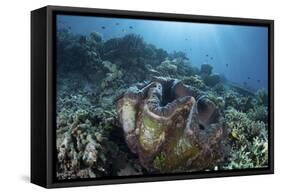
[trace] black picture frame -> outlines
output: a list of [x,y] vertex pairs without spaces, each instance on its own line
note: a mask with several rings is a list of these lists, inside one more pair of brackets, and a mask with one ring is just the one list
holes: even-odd
[[[191,15],[130,11],[71,7],[51,6],[47,6],[31,12],[31,182],[38,185],[48,188],[96,185],[107,184],[113,184],[143,182],[176,180],[202,178],[223,177],[248,175],[269,174],[274,174],[274,76],[274,20],[269,20],[253,19],[207,16]],[[55,102],[56,74],[55,61],[56,57],[55,38],[55,16],[60,13],[74,15],[89,15],[109,17],[129,18],[159,20],[180,21],[206,23],[264,26],[268,27],[268,47],[269,81],[268,85],[269,91],[269,160],[269,164],[268,168],[221,171],[185,173],[144,176],[116,177],[110,177],[91,179],[60,181],[56,180],[55,171],[56,150],[55,143],[56,139],[55,130]]]

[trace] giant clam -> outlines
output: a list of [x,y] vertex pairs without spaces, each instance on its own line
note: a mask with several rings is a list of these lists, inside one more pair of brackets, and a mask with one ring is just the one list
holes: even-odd
[[126,142],[131,151],[137,155],[142,166],[149,172],[177,172],[213,169],[222,158],[221,146],[223,138],[223,129],[219,122],[220,114],[216,105],[208,98],[190,86],[183,84],[180,80],[161,77],[155,77],[148,83],[140,84],[130,87],[116,100],[118,117],[123,129]]

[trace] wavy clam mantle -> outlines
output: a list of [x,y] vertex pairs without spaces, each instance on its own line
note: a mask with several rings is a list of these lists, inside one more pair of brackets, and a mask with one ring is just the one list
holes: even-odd
[[128,89],[117,99],[117,108],[118,116],[124,132],[127,144],[131,151],[137,155],[142,166],[151,172],[176,172],[202,170],[214,168],[223,157],[222,145],[224,137],[223,128],[219,122],[220,112],[216,105],[201,92],[195,88],[183,84],[180,80],[161,77],[154,77],[151,82],[139,84]]

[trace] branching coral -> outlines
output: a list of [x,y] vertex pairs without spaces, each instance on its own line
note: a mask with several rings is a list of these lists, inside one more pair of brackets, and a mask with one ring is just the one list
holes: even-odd
[[221,78],[220,75],[216,74],[211,74],[213,75],[202,75],[202,77],[204,81],[204,82],[207,86],[214,87],[215,85],[220,83],[221,82]]
[[117,83],[115,82],[120,82],[121,79],[123,75],[123,72],[120,70],[118,70],[117,66],[114,64],[108,61],[103,61],[102,63],[104,67],[105,68],[106,68],[108,72],[106,73],[106,77],[102,80],[101,87],[103,89],[110,87],[116,89],[114,86],[117,86]]
[[160,75],[167,76],[171,76],[176,75],[177,71],[177,67],[174,63],[167,59],[166,60],[162,62],[159,66],[156,67],[156,71],[157,70],[162,74]]
[[190,85],[196,88],[201,90],[206,88],[206,86],[200,76],[196,75],[192,76],[187,76],[183,78],[183,83],[188,84],[186,85]]
[[[106,89],[100,93],[87,92],[93,90],[79,85],[79,91],[73,83],[74,79],[66,80],[60,80],[63,84],[59,85],[60,89],[57,98],[57,128],[56,132],[57,138],[57,175],[58,179],[69,179],[99,177],[101,176],[122,174],[129,165],[132,173],[138,174],[141,173],[141,169],[135,159],[124,145],[125,143],[123,139],[119,124],[117,120],[116,110],[112,107],[112,103],[114,96],[111,92],[109,96],[104,95],[110,90]],[[109,69],[115,69],[114,65],[107,63]],[[83,86],[86,86],[85,80],[81,79]],[[116,138],[120,134],[120,138]],[[72,95],[66,95],[70,93]],[[97,95],[97,97],[92,97]]]
[[58,131],[57,145],[58,155],[58,177],[62,179],[69,178],[77,178],[81,175],[91,177],[95,177],[97,173],[103,173],[101,166],[98,168],[97,163],[106,163],[103,149],[100,143],[104,142],[99,131],[94,127],[89,119],[89,113],[83,110],[79,110],[73,114],[73,121],[66,127],[71,129],[61,133]]
[[256,92],[256,96],[257,104],[260,105],[267,106],[268,104],[269,99],[268,98],[268,93],[265,89],[261,89]]
[[233,145],[231,151],[231,156],[229,159],[230,163],[224,168],[231,169],[235,168],[239,169],[244,168],[263,167],[267,166],[268,162],[267,158],[268,156],[268,147],[267,149],[268,142],[266,125],[262,122],[258,121],[258,122],[253,121],[248,118],[246,113],[239,112],[233,108],[229,108],[226,112],[225,116],[226,122],[226,127],[230,129],[230,136],[233,141]]
[[266,123],[268,119],[268,108],[265,106],[254,106],[254,107],[250,109],[247,113],[248,117],[252,120],[257,121],[262,121]]

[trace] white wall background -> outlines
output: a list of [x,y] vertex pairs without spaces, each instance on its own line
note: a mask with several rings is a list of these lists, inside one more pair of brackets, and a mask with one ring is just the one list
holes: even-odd
[[[280,5],[278,5],[279,0],[257,0],[253,1],[239,0],[214,0],[210,1],[196,0],[192,1],[184,0],[171,0],[167,1],[161,0],[98,0],[27,0],[23,1],[7,0],[2,0],[0,8],[0,85],[1,92],[0,101],[0,193],[16,192],[21,193],[36,193],[40,192],[45,193],[65,193],[69,194],[78,192],[83,193],[154,193],[160,194],[169,193],[229,193],[227,194],[236,193],[268,193],[280,190],[281,170],[280,134],[281,94],[279,83],[281,85],[281,69],[279,65],[281,61],[280,53],[281,51],[281,39],[280,41],[281,27],[280,25],[281,19]],[[105,186],[46,190],[29,183],[30,161],[30,88],[30,11],[46,5],[58,5],[88,7],[132,10],[166,12],[193,14],[258,18],[275,19],[275,122],[275,175],[266,175],[242,177],[222,178],[151,183],[143,183]]]

